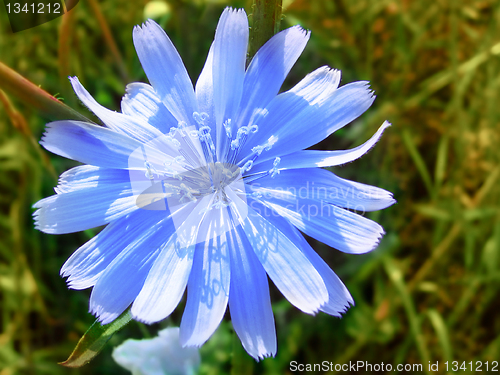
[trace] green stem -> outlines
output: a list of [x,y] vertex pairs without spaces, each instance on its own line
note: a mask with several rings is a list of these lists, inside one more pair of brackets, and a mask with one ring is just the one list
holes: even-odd
[[121,329],[132,320],[132,313],[131,315],[130,307],[111,323],[104,325],[102,325],[97,319],[81,338],[69,358],[65,361],[59,363],[60,365],[71,368],[78,368],[83,366],[89,362],[97,356],[105,345],[113,335],[113,334]]
[[39,111],[45,117],[51,120],[61,120],[68,119],[92,122],[91,120],[80,114],[57,99],[33,83],[28,80],[12,69],[0,62],[0,88],[4,90],[20,100],[27,106],[31,107]]
[[250,34],[249,54],[248,61],[250,61],[261,46],[275,34],[280,31],[280,27],[282,14],[282,0],[253,0],[252,11],[252,20]]

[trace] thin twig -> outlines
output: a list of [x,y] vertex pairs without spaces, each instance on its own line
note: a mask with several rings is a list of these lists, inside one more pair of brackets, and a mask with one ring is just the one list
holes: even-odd
[[12,69],[0,62],[0,88],[15,97],[21,100],[26,106],[31,107],[37,110],[46,117],[51,120],[78,120],[88,122],[92,121],[66,105],[45,91],[28,80]]
[[115,41],[107,22],[102,12],[101,11],[99,3],[95,0],[87,0],[94,13],[103,33],[104,38],[114,57],[116,63],[120,71],[120,73],[124,82],[128,83],[129,81],[127,69]]
[[32,133],[28,125],[26,120],[22,114],[16,109],[4,91],[0,90],[0,101],[3,105],[7,114],[13,125],[17,129],[26,137],[40,157],[45,167],[49,172],[53,178],[57,180],[57,174],[48,157],[43,151],[35,138]]

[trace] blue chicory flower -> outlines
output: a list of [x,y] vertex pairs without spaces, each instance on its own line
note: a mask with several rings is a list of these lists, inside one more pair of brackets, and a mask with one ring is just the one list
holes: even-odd
[[266,274],[290,302],[305,313],[314,314],[320,311],[338,317],[354,302],[344,284],[310,246],[299,231],[346,253],[361,254],[375,249],[384,233],[382,226],[352,211],[371,211],[386,208],[395,202],[391,193],[382,189],[346,180],[320,167],[331,167],[355,160],[372,148],[389,125],[386,121],[369,141],[351,150],[327,151],[305,150],[357,118],[374,102],[374,96],[367,82],[355,82],[339,87],[340,72],[324,66],[309,74],[291,90],[278,94],[283,81],[305,47],[310,33],[297,26],[286,29],[273,37],[260,49],[245,70],[249,27],[245,11],[227,8],[222,14],[203,70],[194,88],[178,53],[163,29],[152,20],[134,29],[133,39],[141,63],[151,84],[130,83],[121,104],[122,113],[108,110],[97,103],[75,77],[70,80],[79,99],[101,119],[105,126],[70,120],[49,123],[41,143],[48,151],[86,164],[71,169],[61,175],[55,194],[35,204],[36,227],[43,232],[55,234],[76,232],[108,224],[101,232],[78,249],[63,266],[61,272],[73,290],[93,287],[89,308],[103,324],[110,323],[129,307],[135,320],[150,324],[165,319],[177,306],[187,287],[187,300],[180,328],[180,339],[183,346],[200,346],[214,333],[229,306],[233,326],[247,352],[256,359],[276,354],[276,334]]

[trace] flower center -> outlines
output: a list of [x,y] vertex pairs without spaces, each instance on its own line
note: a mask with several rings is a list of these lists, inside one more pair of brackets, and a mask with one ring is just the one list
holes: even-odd
[[[254,176],[246,175],[244,183],[242,175],[251,170],[255,161],[262,153],[271,149],[278,139],[272,135],[264,144],[253,147],[247,157],[238,161],[238,155],[250,135],[258,132],[258,125],[251,125],[234,128],[231,119],[225,120],[219,130],[222,134],[217,140],[217,148],[211,133],[216,126],[213,122],[208,126],[209,115],[205,113],[193,112],[193,118],[197,125],[189,125],[181,121],[177,127],[171,127],[169,133],[148,143],[135,152],[129,160],[131,182],[134,195],[138,196],[137,202],[138,206],[145,209],[160,210],[171,209],[179,205],[197,201],[210,196],[207,209],[220,208],[230,205],[232,200],[227,196],[227,188],[232,189],[236,194],[245,195],[245,183],[269,175],[273,178],[279,171],[280,157],[275,158],[272,169],[264,173],[260,172]],[[162,157],[147,154],[152,150],[158,150],[168,155],[166,160]]]

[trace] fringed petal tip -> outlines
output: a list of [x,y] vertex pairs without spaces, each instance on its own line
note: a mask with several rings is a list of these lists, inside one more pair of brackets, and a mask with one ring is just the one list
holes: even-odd
[[145,29],[151,27],[159,26],[156,21],[155,21],[151,19],[148,19],[140,25],[138,25],[134,26],[133,31],[133,33],[137,33],[141,32]]
[[45,127],[39,142],[40,145],[49,151],[50,151],[47,147],[49,141],[49,137],[53,134],[50,134],[55,131],[58,131],[58,129],[61,125],[61,124],[65,123],[74,122],[70,120],[66,121],[67,120],[61,120],[59,121],[54,121],[46,123]]
[[290,33],[291,32],[296,32],[300,34],[302,34],[302,36],[305,40],[306,42],[306,44],[309,39],[311,34],[311,30],[303,28],[301,25],[296,25],[292,26],[287,29],[280,31],[282,32],[286,32]]
[[99,275],[89,275],[83,272],[74,266],[67,265],[66,262],[61,268],[59,273],[61,278],[65,278],[68,289],[78,290],[82,290],[90,288],[94,286],[98,279]]
[[333,316],[339,318],[343,318],[343,317],[351,307],[352,306],[354,306],[354,304],[348,304],[339,309],[335,311],[331,311],[324,309],[326,310],[321,309],[321,312],[323,312],[331,316]]
[[139,315],[134,314],[133,310],[132,313],[132,319],[140,323],[149,325],[152,324],[157,323],[157,321],[153,321],[152,319],[145,319]]
[[326,281],[324,280],[322,275],[320,273],[320,276],[325,286],[325,294],[324,292],[322,298],[318,298],[315,302],[314,304],[310,304],[307,308],[307,309],[302,306],[298,307],[296,306],[300,311],[304,313],[312,316],[316,316],[319,312],[324,311],[321,309],[329,303],[329,295],[328,288],[326,285]]
[[[70,269],[67,268],[64,263],[64,265],[61,268],[59,273],[60,277],[65,278],[70,277]],[[69,281],[70,280],[66,280],[67,284]]]
[[189,342],[183,343],[181,339],[180,341],[181,347],[184,348],[195,348],[197,349],[202,348],[200,347],[204,345],[204,343],[198,344],[200,343],[193,343]]
[[380,226],[381,230],[371,244],[372,245],[368,245],[365,252],[361,252],[357,254],[360,254],[367,253],[372,251],[376,249],[379,246],[382,239],[385,234],[386,234],[384,229],[381,227]]
[[93,286],[94,285],[86,285],[88,284],[83,285],[77,281],[75,280],[71,280],[71,278],[68,278],[66,281],[68,289],[78,290],[82,290],[87,289]]
[[246,16],[246,13],[244,9],[242,8],[234,8],[230,6],[227,6],[224,10],[220,18],[219,22],[224,17],[225,17],[243,14]]
[[345,249],[337,249],[337,250],[353,254],[355,254],[359,255],[368,253],[373,251],[379,246],[382,239],[385,234],[386,234],[384,230],[381,226],[378,227],[380,227],[378,232],[376,233],[372,233],[373,236],[369,237],[367,237],[364,244],[359,244],[355,250],[356,251],[345,251]]
[[112,313],[104,311],[104,310],[101,306],[97,306],[89,310],[90,313],[95,316],[101,325],[105,325],[110,323],[114,321],[120,314],[116,313]]
[[296,26],[293,26],[289,29],[294,29],[300,32],[308,39],[309,39],[311,34],[311,30],[306,29],[299,25],[294,25]]
[[265,347],[268,345],[259,345],[259,347],[247,347],[243,341],[241,341],[243,347],[249,356],[250,355],[256,361],[258,362],[267,358],[275,357],[277,352],[277,348],[276,341],[271,345],[270,346],[272,347]]
[[259,355],[250,355],[258,362],[265,359],[265,358],[269,358],[273,357],[273,359],[276,355],[276,350],[275,350],[271,352],[261,353],[257,354]]
[[339,317],[337,318],[342,318],[343,316],[351,307],[355,306],[354,300],[348,290],[344,285],[343,288],[343,295],[341,296],[337,294],[336,296],[330,295],[330,299],[320,308],[320,311],[332,316]]
[[50,197],[41,200],[33,205],[32,207],[37,209],[32,215],[34,221],[34,225],[35,229],[48,234],[56,234],[57,223],[53,224],[52,225],[46,222],[45,217],[46,212],[48,208],[46,204],[46,200],[50,198]]
[[53,122],[48,122],[50,123],[46,123],[45,127],[39,142],[40,145],[45,148],[46,139],[49,131],[52,127]]
[[376,229],[366,238],[366,245],[364,248],[360,245],[359,251],[354,254],[365,254],[371,252],[377,248],[380,244],[380,242],[385,235],[385,231],[382,227],[382,226],[375,222],[371,222],[374,223]]
[[[341,80],[341,71],[330,67],[326,65],[324,65],[310,73],[302,80],[291,89],[289,91],[297,94],[301,96],[312,104],[319,101],[319,99],[324,99],[336,91]],[[314,97],[316,100],[312,101]]]
[[68,76],[68,79],[73,88],[73,89],[76,93],[76,88],[80,85],[81,85],[77,76]]
[[148,36],[144,33],[152,32],[150,33],[159,32],[166,35],[166,34],[163,28],[155,21],[151,19],[148,19],[140,25],[138,25],[134,26],[133,31],[133,37],[144,37]]
[[387,203],[386,203],[385,207],[381,207],[380,209],[384,209],[389,207],[399,202],[395,199],[392,193],[390,193],[390,197],[387,199]]
[[101,325],[105,325],[111,323],[119,317],[129,306],[123,308],[115,311],[108,311],[104,306],[96,304],[92,304],[92,299],[89,305],[89,313],[95,316]]
[[75,93],[83,104],[90,110],[95,113],[95,110],[98,106],[97,102],[94,99],[84,87],[79,80],[77,76],[72,76],[74,77],[69,76],[71,77],[68,77],[73,89]]

